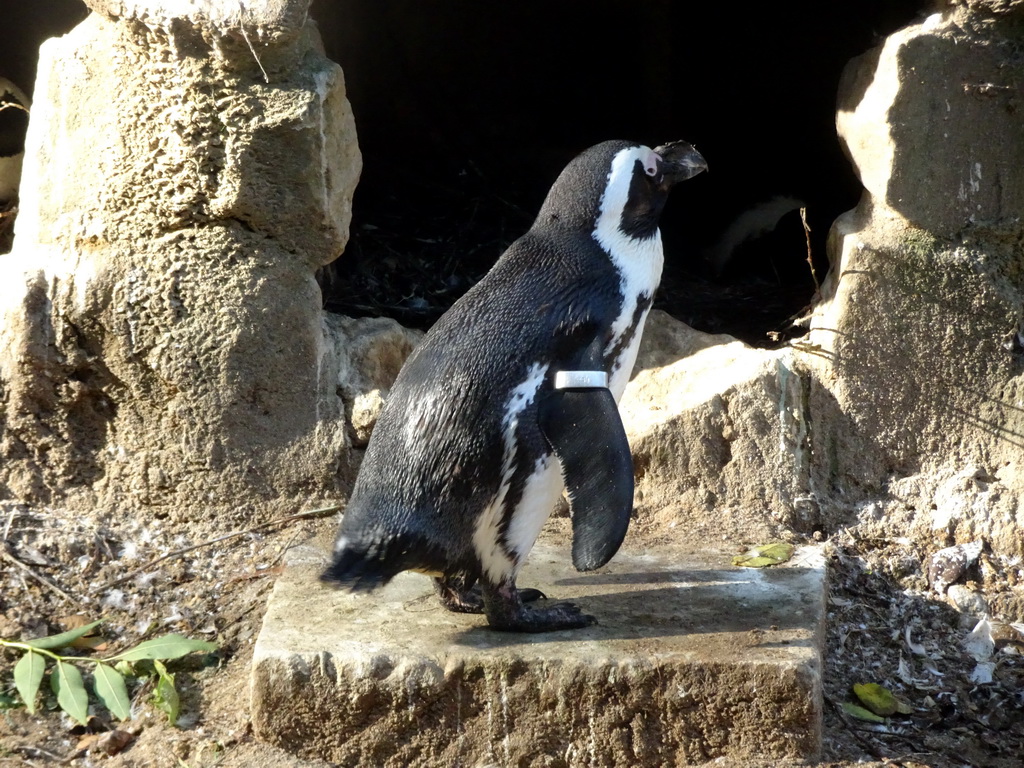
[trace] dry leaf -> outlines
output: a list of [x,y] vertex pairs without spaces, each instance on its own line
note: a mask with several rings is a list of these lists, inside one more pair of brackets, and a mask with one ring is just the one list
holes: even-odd
[[[101,637],[94,634],[95,630],[91,630],[87,635],[77,638],[70,642],[67,647],[79,649],[94,650],[103,651],[108,649],[108,643]],[[57,623],[66,631],[77,629],[91,623],[88,617],[81,615],[72,615],[56,619]]]
[[911,638],[911,631],[909,626],[906,625],[904,634],[906,643],[910,651],[915,655],[928,656],[927,652],[923,644],[913,642]]
[[77,743],[75,747],[75,752],[77,753],[86,752],[94,747],[102,735],[98,733],[90,733],[82,736]]
[[80,739],[75,748],[76,753],[89,752],[94,753],[98,751],[108,756],[112,756],[123,750],[134,738],[133,734],[123,730],[116,729],[102,733],[87,734]]
[[70,643],[68,647],[79,649],[85,649],[103,652],[109,650],[110,646],[108,642],[103,638],[98,636],[87,636],[77,639]]
[[983,618],[978,623],[970,634],[965,639],[963,644],[966,651],[978,662],[987,662],[992,656],[995,649],[995,643],[992,633],[992,625],[988,620]]
[[133,734],[123,730],[112,730],[102,734],[95,746],[109,756],[117,754],[130,744],[134,737]]
[[982,661],[977,664],[970,676],[970,680],[975,683],[980,685],[993,683],[993,674],[996,666],[995,662],[987,661]]

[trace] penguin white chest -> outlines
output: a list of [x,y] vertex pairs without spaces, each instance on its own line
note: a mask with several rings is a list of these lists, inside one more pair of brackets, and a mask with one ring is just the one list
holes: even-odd
[[660,232],[656,231],[654,236],[647,240],[613,244],[618,247],[614,250],[603,243],[618,271],[620,280],[620,290],[623,297],[621,309],[612,326],[611,338],[604,353],[611,356],[609,372],[610,376],[609,387],[616,401],[619,401],[627,384],[637,357],[645,321],[655,292],[660,281],[663,262],[663,254]]
[[629,250],[609,253],[620,275],[620,290],[623,297],[622,308],[612,327],[612,336],[605,351],[607,356],[611,354],[609,387],[616,401],[620,400],[635,364],[647,315],[661,276],[663,255],[660,232],[656,231],[654,237],[644,241],[635,241]]
[[[610,356],[609,367],[610,380],[609,387],[616,401],[621,398],[636,360],[645,320],[661,277],[664,259],[660,230],[655,229],[649,237],[636,237],[622,229],[623,215],[629,199],[634,163],[637,159],[637,151],[619,152],[613,159],[592,236],[610,258],[618,274],[622,303],[620,311],[612,325],[611,338],[605,350],[606,356]],[[645,165],[653,161],[648,157],[643,157]]]

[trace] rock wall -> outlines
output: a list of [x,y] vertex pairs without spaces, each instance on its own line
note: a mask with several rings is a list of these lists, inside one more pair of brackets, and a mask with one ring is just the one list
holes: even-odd
[[754,539],[792,530],[834,532],[854,522],[877,526],[882,537],[910,536],[926,549],[979,540],[1010,561],[1024,553],[1024,173],[1024,3],[944,3],[942,11],[889,37],[883,45],[850,62],[840,87],[837,125],[842,142],[865,188],[860,205],[836,220],[828,242],[831,268],[812,319],[810,336],[772,353],[694,331],[652,313],[638,369],[621,403],[638,465],[638,526],[699,541],[709,536]]
[[[92,1],[96,12],[71,34],[44,46],[27,149],[15,251],[0,259],[0,494],[21,499],[181,517],[230,514],[240,504],[267,511],[342,492],[394,375],[419,336],[388,321],[350,321],[323,315],[313,273],[344,249],[360,159],[340,69],[324,58],[304,0],[220,8],[195,5],[190,16],[176,18],[158,0],[121,4]],[[710,535],[759,539],[788,530],[828,532],[872,514],[938,545],[981,538],[1005,556],[1024,555],[1024,264],[1023,5],[1019,2],[957,2],[852,62],[841,85],[837,128],[865,189],[861,204],[835,222],[830,242],[831,269],[807,339],[771,353],[700,333],[652,312],[638,366],[622,404],[638,470],[637,530],[659,536],[677,525],[697,538]]]
[[1024,15],[1021,3],[962,3],[900,32],[849,65],[840,88],[837,127],[865,189],[861,205],[835,222],[830,243],[832,268],[809,336],[818,353],[807,358],[813,381],[811,401],[815,488],[823,496],[852,503],[884,495],[887,515],[910,521],[911,530],[939,545],[982,538],[1007,557],[1024,554],[1024,231],[1024,211]]
[[818,523],[817,508],[809,492],[809,458],[807,447],[806,381],[793,348],[771,351],[752,348],[726,335],[701,334],[657,309],[649,316],[635,372],[619,405],[634,456],[637,483],[635,501],[638,531],[669,531],[686,541],[759,541],[777,535],[784,529],[808,532]]
[[158,2],[112,3],[92,0],[93,14],[70,34],[43,45],[29,133],[14,252],[0,258],[0,493],[32,502],[53,502],[184,518],[281,507],[337,493],[347,475],[349,438],[339,379],[346,357],[323,313],[314,271],[340,254],[347,240],[352,194],[362,165],[340,68],[325,58],[305,1],[248,3],[227,9],[197,4],[184,16]]

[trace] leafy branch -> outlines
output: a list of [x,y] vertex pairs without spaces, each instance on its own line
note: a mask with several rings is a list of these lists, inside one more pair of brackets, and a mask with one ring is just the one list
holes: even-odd
[[174,634],[164,635],[141,643],[120,653],[104,658],[97,658],[59,655],[54,649],[64,648],[87,635],[100,624],[102,619],[56,635],[26,641],[0,640],[0,647],[25,652],[13,669],[15,687],[29,712],[35,714],[36,700],[49,663],[54,663],[49,676],[51,689],[56,696],[58,705],[77,722],[85,724],[88,717],[88,693],[78,665],[92,665],[93,694],[118,720],[130,719],[130,702],[125,675],[132,674],[131,662],[152,660],[157,678],[155,702],[168,716],[173,724],[177,719],[180,707],[173,674],[168,673],[162,661],[179,658],[193,652],[211,652],[217,649],[215,644]]

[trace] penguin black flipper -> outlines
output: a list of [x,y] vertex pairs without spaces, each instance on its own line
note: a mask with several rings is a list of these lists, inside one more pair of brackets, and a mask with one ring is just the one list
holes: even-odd
[[620,547],[629,524],[634,492],[633,463],[625,431],[612,393],[607,388],[554,390],[539,405],[539,422],[541,430],[559,461],[570,504],[573,529],[572,562],[578,571],[593,570],[607,563]]

